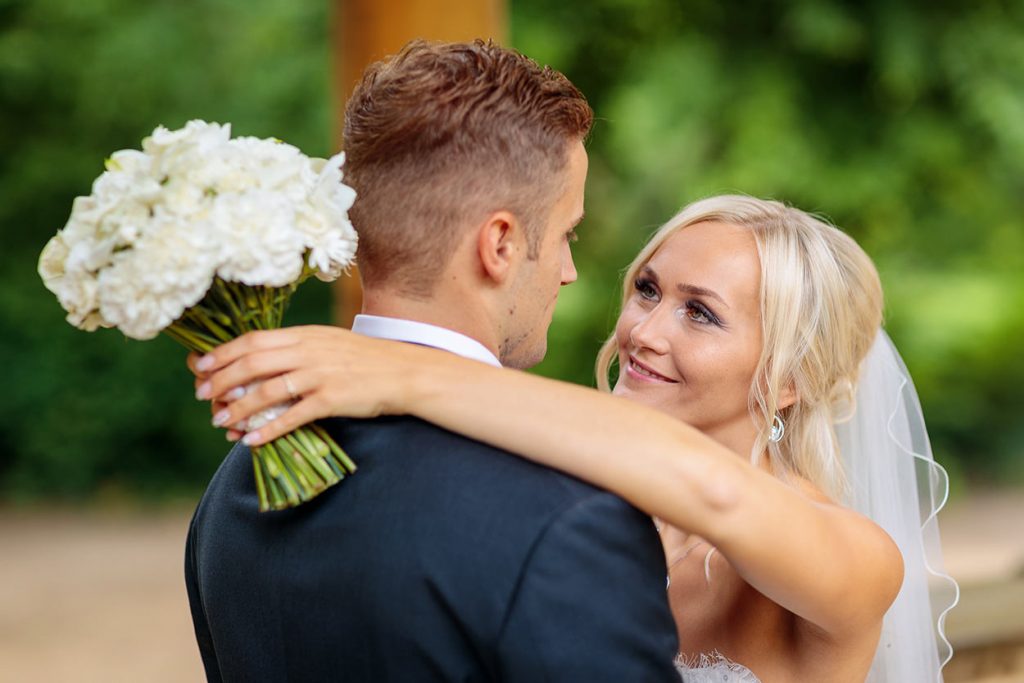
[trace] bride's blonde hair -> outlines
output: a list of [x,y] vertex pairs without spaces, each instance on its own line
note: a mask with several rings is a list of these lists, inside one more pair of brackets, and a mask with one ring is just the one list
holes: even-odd
[[[834,423],[847,417],[852,410],[858,367],[870,348],[882,320],[882,288],[873,262],[853,239],[831,225],[804,212],[778,202],[737,195],[722,195],[690,203],[660,228],[628,267],[624,281],[623,307],[632,295],[633,285],[641,269],[671,236],[690,225],[705,222],[725,223],[750,229],[755,238],[761,265],[760,306],[763,346],[750,389],[749,410],[760,432],[750,458],[756,465],[767,447],[776,475],[796,474],[807,479],[838,501],[846,500],[847,488],[836,442]],[[619,356],[614,332],[601,348],[595,364],[599,389],[609,391],[609,372]],[[771,442],[768,437],[776,414],[785,422],[785,434],[781,441]],[[780,395],[789,386],[796,392],[796,402],[783,410],[779,408]]]

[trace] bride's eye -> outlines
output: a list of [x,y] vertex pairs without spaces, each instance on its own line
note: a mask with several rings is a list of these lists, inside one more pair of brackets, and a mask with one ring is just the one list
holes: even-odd
[[720,320],[705,306],[699,302],[695,301],[689,301],[686,303],[685,314],[690,320],[700,324],[706,324],[721,325]]
[[635,280],[634,284],[634,288],[641,298],[651,301],[656,301],[658,297],[658,292],[656,287],[652,281],[646,278],[640,277]]

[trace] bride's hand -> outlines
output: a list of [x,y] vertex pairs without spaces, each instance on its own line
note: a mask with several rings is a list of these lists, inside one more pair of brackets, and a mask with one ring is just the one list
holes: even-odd
[[[229,427],[228,438],[233,440],[242,435],[234,427],[250,416],[276,404],[294,402],[282,416],[245,436],[244,443],[258,446],[317,419],[330,416],[366,417],[402,413],[405,398],[417,368],[424,362],[423,355],[439,352],[406,344],[369,338],[338,327],[324,326],[305,326],[249,333],[215,348],[205,356],[189,355],[188,365],[196,376],[196,398],[213,400],[214,426]],[[243,388],[257,381],[262,382],[248,392]]]

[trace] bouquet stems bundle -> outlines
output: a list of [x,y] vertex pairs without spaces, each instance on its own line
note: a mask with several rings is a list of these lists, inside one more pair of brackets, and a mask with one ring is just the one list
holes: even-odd
[[[252,449],[255,482],[261,511],[284,509],[308,500],[354,471],[357,467],[325,430],[314,423]],[[163,330],[164,334],[193,351],[204,354],[221,344],[250,331],[280,328],[291,295],[297,289],[299,282],[285,287],[252,287],[215,278],[211,289],[201,301],[186,311],[182,317]],[[255,427],[251,420],[265,421],[283,411],[279,408],[271,408],[267,416],[257,415],[250,419],[250,427]]]
[[[68,224],[43,248],[38,269],[46,287],[56,295],[72,325],[88,331],[115,326],[132,339],[149,340],[162,332],[191,350],[204,353],[250,331],[279,328],[289,299],[300,284],[312,276],[327,282],[338,277],[354,258],[357,238],[346,214],[356,195],[342,180],[343,154],[327,160],[306,157],[299,150],[276,139],[230,138],[230,127],[193,120],[179,131],[158,127],[139,149],[113,152],[89,196],[76,198]],[[292,507],[307,501],[355,470],[355,465],[322,427],[312,424],[251,450],[260,511]],[[241,428],[250,432],[284,413],[290,404],[280,404],[249,418]]]

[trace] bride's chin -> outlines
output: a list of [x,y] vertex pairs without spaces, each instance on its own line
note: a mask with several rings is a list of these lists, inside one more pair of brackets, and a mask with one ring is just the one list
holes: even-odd
[[612,395],[618,396],[630,401],[645,405],[654,408],[658,408],[659,400],[649,391],[644,391],[644,387],[638,387],[628,386],[626,382],[619,381],[612,390]]

